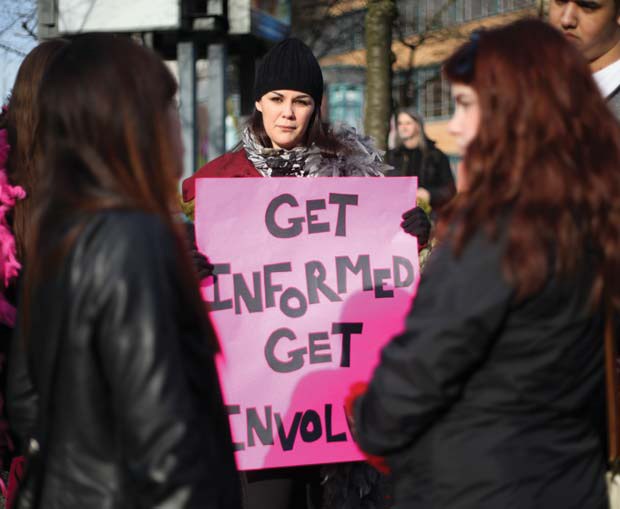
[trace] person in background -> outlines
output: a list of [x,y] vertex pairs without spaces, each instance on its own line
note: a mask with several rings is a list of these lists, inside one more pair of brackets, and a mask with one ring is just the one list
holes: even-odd
[[413,108],[402,108],[396,111],[396,123],[398,138],[398,146],[386,152],[386,162],[394,169],[387,172],[386,176],[414,176],[418,178],[418,185],[417,198],[420,203],[429,204],[435,212],[445,205],[455,195],[455,184],[449,161],[446,155],[436,147],[434,142],[428,138],[425,131],[423,118]]
[[[240,509],[240,488],[234,461],[231,436],[221,396],[214,358],[218,348],[217,338],[207,318],[188,252],[184,229],[174,214],[177,181],[181,173],[182,149],[179,120],[174,102],[176,83],[159,56],[126,38],[100,34],[86,34],[76,37],[58,52],[44,76],[37,99],[40,151],[35,178],[38,187],[27,241],[24,287],[18,310],[17,341],[28,357],[28,379],[32,385],[35,423],[25,423],[19,434],[29,438],[26,479],[20,490],[16,507],[72,508],[133,507]],[[19,400],[23,386],[15,398],[9,393],[9,403]]]
[[578,48],[590,64],[590,68],[602,94],[617,118],[620,118],[620,0],[594,0],[590,1],[568,0],[550,0],[549,5],[549,20],[551,24],[562,32],[570,42]]
[[[295,178],[360,176],[381,177],[388,168],[369,138],[358,135],[353,128],[344,125],[332,126],[322,120],[320,107],[323,97],[323,77],[319,64],[309,48],[300,40],[292,38],[278,43],[264,57],[257,71],[254,88],[255,109],[242,136],[241,147],[208,163],[183,182],[183,198],[187,203],[195,199],[195,179],[209,177],[251,177],[258,178],[291,177]],[[251,509],[301,509],[307,506],[318,508],[323,507],[321,487],[326,487],[326,497],[333,501],[326,507],[345,507],[332,492],[344,493],[351,507],[367,507],[374,495],[379,482],[379,474],[365,465],[353,466],[349,464],[341,469],[323,468],[322,474],[317,467],[275,469],[248,472],[247,507]],[[417,236],[419,249],[427,244],[430,232],[430,221],[422,209],[412,204],[412,208],[403,215],[402,227],[407,233]]]
[[348,404],[359,446],[392,471],[397,509],[491,509],[511,507],[582,509],[607,509],[603,327],[608,303],[616,312],[620,305],[620,127],[597,89],[587,64],[575,47],[546,23],[536,20],[521,20],[503,27],[475,33],[444,63],[444,74],[451,83],[456,109],[448,127],[464,156],[468,182],[440,217],[438,243],[421,278],[416,300],[403,331],[386,346],[366,391],[357,387]]

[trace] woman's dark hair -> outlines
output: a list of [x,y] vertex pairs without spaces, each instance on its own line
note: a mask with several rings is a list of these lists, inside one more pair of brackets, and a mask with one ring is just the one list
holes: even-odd
[[0,127],[6,127],[8,134],[8,142],[11,147],[7,164],[7,173],[11,184],[21,186],[27,193],[26,199],[17,201],[13,210],[12,225],[19,259],[25,259],[25,243],[32,216],[32,204],[36,203],[38,182],[34,175],[39,152],[36,134],[39,121],[36,100],[39,86],[46,70],[57,53],[69,43],[63,39],[51,39],[41,43],[26,56],[18,71],[6,112],[2,119]]
[[504,27],[477,33],[448,59],[444,66],[444,74],[451,82],[471,86],[477,93],[481,116],[477,135],[467,148],[464,159],[467,176],[467,189],[459,194],[446,209],[439,227],[439,235],[454,234],[455,250],[459,253],[474,231],[482,226],[491,235],[498,235],[499,218],[508,216],[507,248],[503,263],[505,272],[516,288],[519,297],[525,297],[540,289],[551,274],[566,275],[574,274],[582,263],[586,263],[590,250],[596,254],[593,266],[595,277],[592,293],[593,305],[600,301],[604,289],[608,290],[616,307],[620,306],[620,126],[601,96],[583,56],[557,31],[543,22],[531,19],[518,21]]
[[[42,157],[36,173],[39,179],[39,199],[36,204],[35,226],[27,258],[26,289],[31,291],[49,268],[67,256],[77,236],[90,216],[101,211],[117,209],[133,209],[155,215],[167,226],[178,244],[178,267],[183,279],[180,284],[190,304],[200,317],[204,317],[204,304],[201,299],[182,230],[174,220],[172,211],[177,200],[177,180],[181,163],[173,132],[174,97],[177,89],[175,80],[161,59],[153,52],[124,37],[102,34],[87,34],[76,37],[60,51],[50,66],[41,85],[38,100],[40,121],[39,130]],[[69,224],[76,226],[63,230]]]
[[[334,157],[340,154],[346,154],[348,151],[347,147],[339,141],[337,137],[332,133],[331,126],[326,122],[322,121],[321,116],[320,105],[316,105],[302,142],[304,146],[310,146],[314,143],[327,157]],[[263,147],[272,147],[272,143],[264,127],[262,113],[255,108],[248,122],[248,126],[250,130]]]
[[38,133],[45,161],[39,168],[44,205],[38,208],[51,214],[54,210],[46,210],[47,202],[68,206],[71,211],[90,212],[113,208],[135,208],[159,215],[164,222],[169,220],[171,203],[175,200],[175,184],[174,171],[179,165],[172,146],[169,115],[177,88],[175,80],[165,65],[156,54],[125,37],[102,34],[85,34],[74,39],[59,53],[46,74],[39,93],[40,129]]

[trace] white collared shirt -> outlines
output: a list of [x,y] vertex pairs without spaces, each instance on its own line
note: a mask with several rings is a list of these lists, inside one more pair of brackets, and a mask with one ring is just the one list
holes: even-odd
[[604,98],[608,98],[620,85],[620,60],[617,60],[597,72],[593,73],[593,76]]

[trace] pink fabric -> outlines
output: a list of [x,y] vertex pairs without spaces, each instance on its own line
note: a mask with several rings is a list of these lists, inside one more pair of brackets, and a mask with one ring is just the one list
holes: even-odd
[[[8,143],[8,135],[6,129],[0,129],[0,136],[0,279],[5,288],[9,286],[12,280],[18,275],[21,265],[17,259],[15,241],[7,219],[7,214],[14,206],[17,200],[25,198],[26,192],[19,186],[13,186],[9,184],[6,168],[10,147]],[[12,327],[15,323],[15,307],[7,301],[3,293],[0,293],[0,322]]]
[[[369,384],[365,382],[357,382],[352,384],[349,390],[349,394],[345,398],[344,402],[346,415],[351,427],[353,436],[356,440],[354,413],[354,406],[357,399],[366,393]],[[384,457],[372,455],[367,453],[360,448],[367,462],[377,470],[386,475],[391,473],[390,469]]]
[[13,507],[19,488],[23,476],[25,464],[25,460],[24,456],[19,456],[14,458],[11,464],[6,499],[6,509],[10,509]]

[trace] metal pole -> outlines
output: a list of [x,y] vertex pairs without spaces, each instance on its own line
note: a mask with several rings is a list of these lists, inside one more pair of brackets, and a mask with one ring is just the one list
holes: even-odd
[[39,40],[56,36],[58,34],[56,0],[37,0],[37,15],[38,21],[37,32],[37,36]]
[[227,52],[225,44],[213,44],[208,47],[207,80],[208,135],[208,143],[207,152],[208,160],[211,160],[221,155],[225,152],[225,134],[226,128],[225,124],[226,108],[226,68]]
[[180,117],[182,129],[182,137],[184,145],[183,179],[189,177],[195,172],[197,163],[196,122],[196,47],[194,42],[179,42],[177,46],[177,54],[179,82]]

